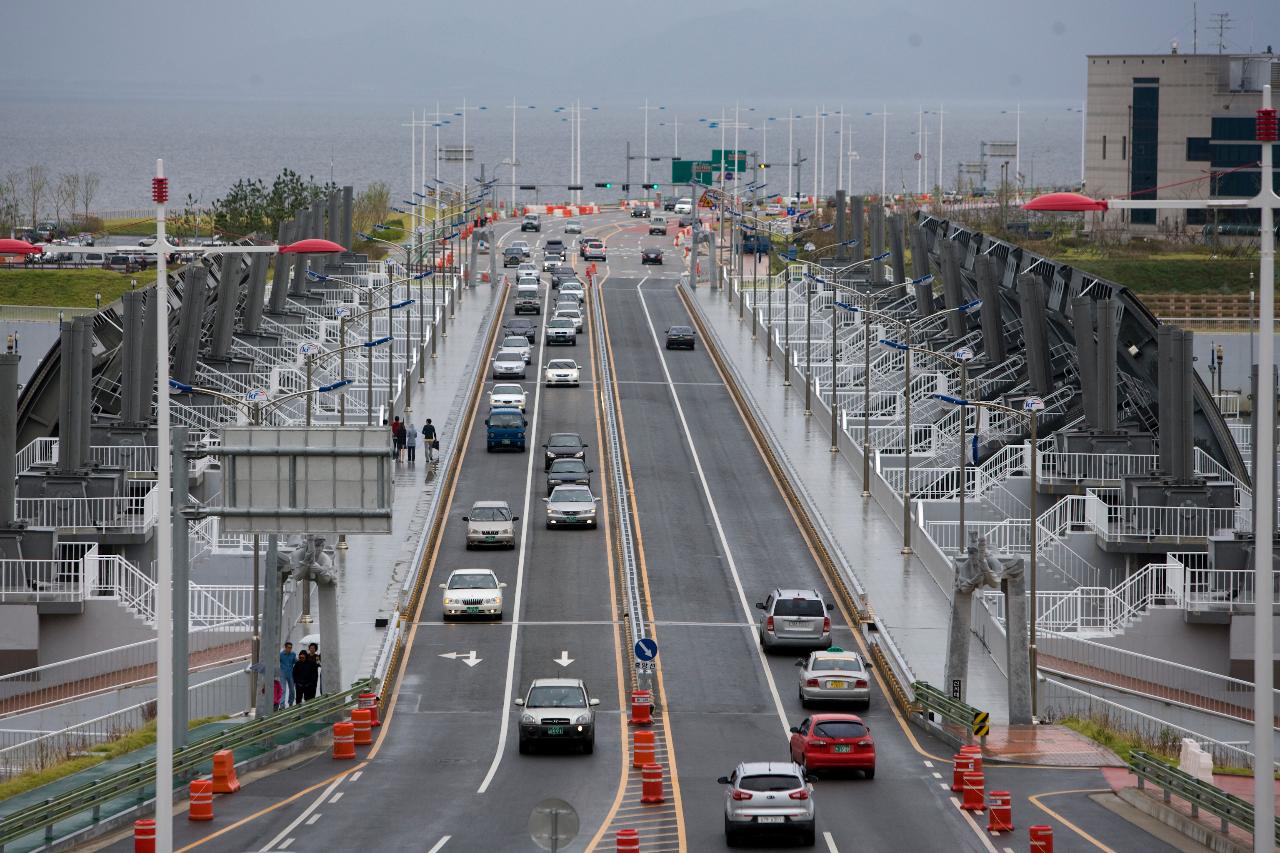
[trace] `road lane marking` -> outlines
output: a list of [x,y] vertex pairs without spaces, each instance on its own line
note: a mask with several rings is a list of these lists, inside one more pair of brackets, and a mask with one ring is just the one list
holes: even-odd
[[437,853],[450,841],[452,836],[446,835],[441,838],[427,853]]
[[959,800],[950,800],[966,823],[981,841],[986,849],[991,853],[999,853],[987,834],[977,823],[970,812],[961,808]]
[[924,760],[923,762],[924,766],[930,768],[934,767],[934,765],[932,761],[928,760]]
[[292,844],[295,839],[291,837],[287,839],[278,845],[278,849],[286,849]]
[[1114,850],[1057,812],[1042,803],[1039,798],[1054,796],[1076,794],[1110,793],[1112,789],[1093,789],[1074,789],[1039,793],[1028,797],[1030,802],[1054,819],[1073,831],[1082,838],[1104,853],[1116,853]]
[[560,656],[557,658],[553,658],[553,661],[563,667],[566,667],[575,661],[574,659],[569,657],[567,650],[562,650]]
[[360,770],[362,771],[357,771],[350,776],[350,781],[353,782],[358,781],[364,771]]
[[344,796],[344,792],[336,792],[329,801],[331,803],[336,803]]
[[317,812],[310,816],[305,823],[309,826],[313,825],[322,817],[322,813]]
[[[749,622],[754,622],[750,606],[745,595],[740,575],[721,520],[716,503],[713,497],[682,406],[671,376],[663,349],[660,345],[654,324],[642,288],[647,276],[636,285],[636,291],[647,322],[676,411],[705,498],[730,572],[745,619]],[[789,722],[770,666],[760,642],[753,642],[784,736],[789,737]]]
[[933,771],[932,776],[937,779],[941,779],[943,775],[939,772],[934,772]]
[[[544,384],[539,380],[535,386],[534,403],[534,415],[530,420],[526,444],[528,457],[519,549],[517,563],[513,615],[518,617],[521,611],[524,574],[528,556],[528,539],[533,489],[534,458],[541,454],[536,453],[538,425],[542,414],[541,401]],[[510,704],[513,699],[514,678],[518,644],[519,624],[513,624],[509,640],[505,680],[500,711],[501,718],[499,736],[493,760],[477,791],[477,795],[486,793],[496,774],[506,749],[511,717]],[[540,366],[545,364],[546,354],[546,335],[542,334],[539,344],[538,360]],[[550,287],[543,295],[543,314],[547,312],[550,296]]]
[[296,818],[279,833],[260,849],[260,853],[265,853],[274,849],[280,849],[282,841],[293,833],[296,828],[309,818],[343,780],[342,776],[332,781],[316,799]]
[[470,650],[466,653],[456,652],[443,653],[438,655],[440,657],[455,660],[460,660],[470,668],[473,668],[484,659],[478,658],[475,650]]
[[832,835],[830,831],[823,831],[823,838],[826,844],[829,853],[839,853]]

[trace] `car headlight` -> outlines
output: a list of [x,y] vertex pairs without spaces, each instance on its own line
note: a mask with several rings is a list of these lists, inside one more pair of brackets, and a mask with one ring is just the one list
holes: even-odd
[[458,603],[458,599],[445,595],[443,603],[447,606],[453,606]]
[[574,454],[574,458],[582,458],[584,455],[584,451],[578,451],[578,452]]
[[521,724],[536,724],[537,720],[532,714],[524,713],[521,718]]
[[574,722],[575,725],[584,725],[590,723],[590,714],[582,714],[577,717]]
[[551,451],[547,451],[545,455],[546,455],[547,458],[555,458],[556,454],[555,453]]

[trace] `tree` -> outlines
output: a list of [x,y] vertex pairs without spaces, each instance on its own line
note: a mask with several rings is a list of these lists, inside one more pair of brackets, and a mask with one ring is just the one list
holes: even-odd
[[369,232],[375,224],[383,222],[390,208],[390,187],[384,182],[379,181],[371,184],[357,195],[353,204],[353,216],[354,230],[358,232]]
[[309,207],[313,202],[323,199],[335,188],[333,184],[317,185],[312,175],[305,179],[290,169],[284,168],[269,187],[260,179],[241,179],[234,184],[225,196],[214,201],[212,205],[215,230],[237,237],[261,232],[271,237],[277,234],[280,223]]
[[68,219],[73,221],[76,215],[79,196],[80,176],[74,173],[64,173],[59,175],[52,194],[55,210],[55,217],[61,227],[62,223],[62,214],[64,210],[68,213]]
[[48,170],[43,164],[32,164],[22,171],[21,175],[23,200],[27,203],[30,214],[30,223],[33,228],[39,221],[39,211],[40,205],[48,190]]
[[18,172],[9,172],[0,179],[0,233],[10,233],[16,229],[19,224],[21,203],[20,187],[20,177]]
[[100,187],[101,180],[99,175],[94,172],[85,172],[80,175],[79,186],[79,196],[84,212],[84,227],[89,227],[91,205]]

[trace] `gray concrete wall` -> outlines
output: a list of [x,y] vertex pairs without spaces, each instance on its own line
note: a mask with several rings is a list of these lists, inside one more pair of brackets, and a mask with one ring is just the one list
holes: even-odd
[[1122,634],[1098,641],[1107,645],[1209,671],[1226,674],[1229,664],[1229,626],[1185,623],[1183,611],[1176,609],[1153,609]]

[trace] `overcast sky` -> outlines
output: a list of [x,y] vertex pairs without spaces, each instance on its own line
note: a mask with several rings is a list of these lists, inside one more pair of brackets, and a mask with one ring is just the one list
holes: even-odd
[[[224,0],[218,3],[164,0],[65,0],[27,8],[25,25],[0,29],[0,103],[17,97],[144,97],[160,84],[167,95],[186,98],[228,97],[296,101],[423,103],[438,98],[582,98],[602,102],[653,97],[669,103],[718,101],[724,98],[962,98],[1038,100],[1083,96],[1086,53],[1166,52],[1175,38],[1186,52],[1192,47],[1192,0],[792,0],[785,2],[758,0],[480,0],[378,0]],[[1200,52],[1217,51],[1212,14],[1229,11],[1228,50],[1280,48],[1280,0],[1201,0],[1199,37]]]

